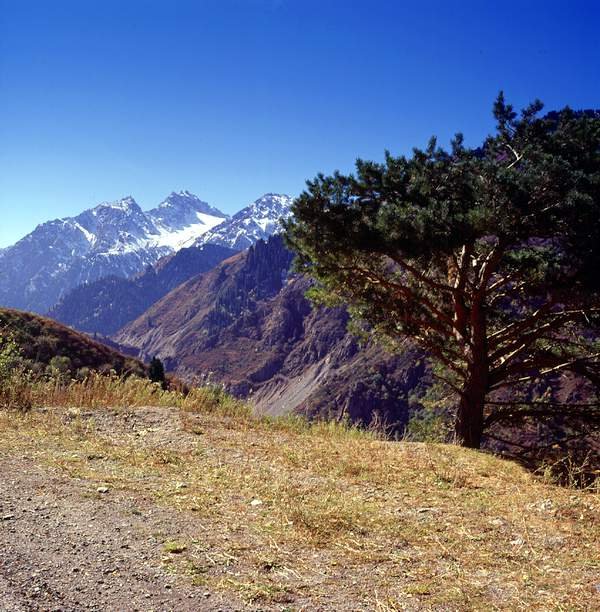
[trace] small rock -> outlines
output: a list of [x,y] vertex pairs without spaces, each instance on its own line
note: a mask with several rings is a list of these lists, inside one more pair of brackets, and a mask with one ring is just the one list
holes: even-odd
[[548,547],[553,548],[559,548],[563,546],[565,542],[565,538],[560,536],[552,536],[547,538],[546,543]]
[[14,519],[14,515],[12,514],[6,514],[1,517],[1,520],[6,521]]
[[205,592],[204,591],[203,596],[206,598],[210,597],[210,592]]
[[255,507],[263,504],[262,500],[258,499],[253,499],[250,503],[250,505]]
[[100,493],[107,493],[109,490],[110,489],[106,486],[101,486],[97,488],[97,492]]

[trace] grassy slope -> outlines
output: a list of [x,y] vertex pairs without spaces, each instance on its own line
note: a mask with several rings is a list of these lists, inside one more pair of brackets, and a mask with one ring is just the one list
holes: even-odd
[[113,349],[93,340],[84,334],[75,331],[53,320],[31,313],[12,309],[0,308],[0,335],[7,335],[13,338],[17,344],[23,357],[38,365],[46,366],[54,356],[66,356],[70,358],[73,371],[83,367],[94,369],[113,369],[119,374],[132,372],[141,375],[145,374],[145,368],[138,360],[125,356]]
[[514,464],[481,453],[448,446],[382,442],[368,435],[332,424],[309,426],[298,420],[261,420],[246,414],[182,404],[183,408],[67,410],[59,407],[23,415],[0,413],[0,455],[24,454],[51,471],[81,483],[83,496],[106,483],[114,494],[142,495],[147,502],[172,507],[175,516],[192,521],[195,536],[174,544],[165,533],[163,549],[154,551],[154,562],[184,575],[200,588],[233,591],[260,609],[379,609],[508,609],[594,609],[600,604],[600,500],[595,493],[563,489],[542,482]]

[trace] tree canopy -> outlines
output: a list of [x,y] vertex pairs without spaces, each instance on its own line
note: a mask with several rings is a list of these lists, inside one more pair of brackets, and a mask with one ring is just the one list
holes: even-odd
[[[357,160],[355,175],[318,175],[294,202],[292,218],[286,223],[286,239],[297,255],[297,268],[317,279],[320,298],[347,304],[354,320],[366,323],[374,336],[394,341],[408,337],[425,349],[440,366],[439,376],[456,397],[456,439],[465,446],[480,447],[484,427],[508,411],[491,402],[507,387],[517,398],[531,381],[566,370],[600,383],[600,353],[593,331],[599,322],[600,206],[600,112],[564,110],[540,116],[542,105],[538,100],[517,114],[500,93],[493,107],[498,129],[478,149],[467,148],[459,133],[446,151],[432,138],[425,150],[414,149],[412,155],[395,157],[386,151],[384,163]],[[550,407],[539,404],[529,411],[541,413]]]
[[165,374],[164,366],[161,360],[155,355],[150,362],[148,376],[152,382],[160,383],[162,388],[165,389],[168,387]]

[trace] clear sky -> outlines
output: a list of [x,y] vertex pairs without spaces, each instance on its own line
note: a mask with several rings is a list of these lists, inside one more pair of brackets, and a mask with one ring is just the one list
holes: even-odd
[[229,213],[268,191],[298,195],[306,180],[320,171],[351,170],[355,157],[381,159],[386,148],[399,155],[437,134],[445,143],[456,130],[464,132],[468,144],[478,144],[493,127],[490,110],[498,90],[504,89],[509,101],[521,106],[537,96],[549,107],[600,108],[600,4],[597,0],[439,1],[418,0],[0,0],[0,247],[13,242],[45,220],[77,213],[99,202],[132,194],[144,209],[154,206],[173,190],[187,189]]

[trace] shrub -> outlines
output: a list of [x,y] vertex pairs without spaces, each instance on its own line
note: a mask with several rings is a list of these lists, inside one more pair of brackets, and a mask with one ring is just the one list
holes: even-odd
[[167,382],[165,376],[165,372],[163,362],[156,356],[152,358],[149,368],[149,372],[148,374],[151,381],[156,383],[160,383],[163,390],[167,390]]
[[71,373],[72,364],[70,358],[66,356],[54,356],[50,361],[46,369],[46,373],[54,377],[61,377],[66,378],[70,377]]
[[435,382],[426,392],[423,396],[419,398],[412,396],[409,400],[410,411],[411,415],[407,423],[404,434],[405,439],[416,442],[448,442],[452,439],[451,406],[447,396],[444,392],[443,385]]
[[16,343],[9,337],[0,335],[0,383],[4,383],[10,377],[12,372],[19,363],[19,352]]
[[0,381],[0,408],[13,410],[28,411],[33,405],[33,393],[31,377],[31,373],[21,367],[17,367],[10,372],[8,376]]

